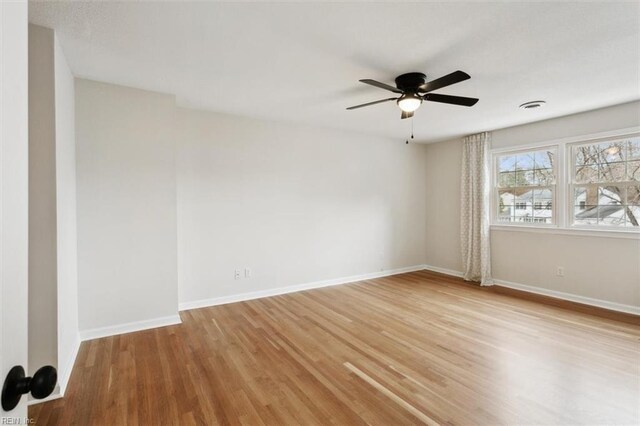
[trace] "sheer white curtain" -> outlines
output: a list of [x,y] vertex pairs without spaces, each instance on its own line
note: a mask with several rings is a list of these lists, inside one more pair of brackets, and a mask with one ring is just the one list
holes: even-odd
[[490,240],[490,219],[489,215],[490,203],[490,133],[487,132],[464,137],[463,144],[462,176],[461,183],[461,234],[462,256],[464,268],[464,279],[470,281],[478,281],[484,286],[493,284],[491,273]]

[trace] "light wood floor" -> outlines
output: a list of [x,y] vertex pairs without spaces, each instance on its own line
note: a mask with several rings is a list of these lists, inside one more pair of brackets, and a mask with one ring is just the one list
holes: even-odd
[[187,425],[192,424],[301,425],[381,425],[436,424],[484,425],[513,424],[640,424],[640,326],[481,289],[452,278],[428,272],[417,272],[381,279],[215,307],[180,312],[184,324],[85,342],[82,346],[64,399],[32,406],[29,412],[39,425]]

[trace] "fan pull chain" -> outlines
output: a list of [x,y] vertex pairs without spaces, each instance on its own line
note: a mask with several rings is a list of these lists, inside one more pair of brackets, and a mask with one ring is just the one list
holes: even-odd
[[[411,132],[410,139],[414,139],[414,126],[413,117],[411,117]],[[409,139],[408,139],[404,142],[407,144],[409,143]]]

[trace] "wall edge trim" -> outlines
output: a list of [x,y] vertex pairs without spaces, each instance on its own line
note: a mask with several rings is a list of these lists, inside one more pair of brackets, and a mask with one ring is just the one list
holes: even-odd
[[58,382],[60,386],[60,392],[61,396],[64,396],[75,363],[81,344],[81,339],[79,331],[75,337],[73,350],[64,367],[64,369],[60,373]]

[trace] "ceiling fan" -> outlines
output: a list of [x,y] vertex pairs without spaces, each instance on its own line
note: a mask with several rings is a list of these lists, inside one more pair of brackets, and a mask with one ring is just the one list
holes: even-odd
[[415,111],[419,108],[423,101],[430,101],[470,107],[476,104],[479,99],[473,98],[430,93],[435,90],[461,82],[470,78],[468,74],[459,70],[430,82],[426,82],[426,74],[415,72],[403,74],[395,78],[396,87],[370,79],[363,79],[358,81],[399,94],[399,97],[393,97],[350,107],[346,110],[351,110],[390,101],[395,100],[402,111],[401,119],[411,118]]

